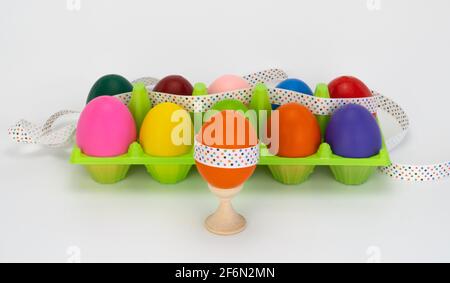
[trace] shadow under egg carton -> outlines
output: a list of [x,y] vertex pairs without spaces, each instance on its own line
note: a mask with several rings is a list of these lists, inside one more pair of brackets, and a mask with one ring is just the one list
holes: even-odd
[[[334,176],[337,181],[347,185],[359,185],[366,182],[379,166],[387,166],[391,164],[387,149],[384,143],[380,153],[369,158],[346,158],[335,155],[327,143],[322,143],[316,154],[303,158],[286,158],[271,155],[265,145],[261,145],[259,166],[268,166],[275,180],[287,185],[296,185],[306,181],[313,172],[316,166],[329,166]],[[128,153],[121,156],[107,158],[91,157],[83,154],[79,148],[75,146],[72,153],[71,160],[72,164],[84,165],[94,180],[99,183],[104,184],[111,184],[116,183],[126,178],[129,168],[133,165],[142,165],[146,166],[148,173],[157,181],[163,184],[175,184],[186,179],[191,169],[195,164],[193,156],[193,152],[177,157],[156,157],[145,154],[139,143],[135,142],[129,148]]]

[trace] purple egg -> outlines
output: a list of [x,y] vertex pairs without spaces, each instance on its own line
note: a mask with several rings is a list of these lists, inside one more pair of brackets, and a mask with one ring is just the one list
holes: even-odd
[[331,118],[326,131],[325,140],[331,147],[334,154],[348,158],[367,158],[378,154],[382,146],[382,138],[380,129],[376,120],[372,114],[367,109],[362,106],[354,104],[348,104],[335,111]]

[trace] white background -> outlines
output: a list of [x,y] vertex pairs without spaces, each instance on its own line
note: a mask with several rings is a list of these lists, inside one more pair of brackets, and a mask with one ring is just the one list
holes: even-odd
[[[235,207],[248,218],[249,228],[239,235],[227,238],[211,235],[202,226],[204,218],[215,209],[217,202],[195,171],[187,181],[175,186],[163,186],[150,179],[143,168],[135,168],[126,180],[117,185],[103,186],[94,184],[82,167],[69,164],[69,150],[50,150],[32,146],[18,146],[7,138],[6,129],[22,117],[39,123],[59,109],[82,109],[91,85],[103,74],[118,73],[132,79],[147,75],[159,77],[174,73],[186,75],[192,82],[202,81],[208,83],[223,73],[245,74],[273,67],[283,68],[293,77],[302,78],[313,87],[343,74],[357,75],[370,86],[400,103],[409,113],[412,125],[411,132],[404,144],[391,155],[393,160],[402,163],[432,163],[449,159],[448,82],[450,67],[450,2],[446,0],[380,0],[381,5],[367,5],[366,0],[317,0],[313,1],[285,0],[232,0],[222,1],[200,0],[121,0],[81,0],[81,9],[66,4],[65,0],[20,0],[0,2],[0,92],[1,98],[0,125],[3,135],[0,141],[0,261],[84,261],[202,262],[207,261],[231,262],[346,261],[422,261],[433,262],[450,261],[450,180],[427,183],[406,183],[377,173],[366,185],[354,188],[341,185],[333,180],[327,168],[320,169],[302,186],[288,187],[276,183],[265,169],[259,169],[235,202]],[[390,120],[384,122],[387,133]]]

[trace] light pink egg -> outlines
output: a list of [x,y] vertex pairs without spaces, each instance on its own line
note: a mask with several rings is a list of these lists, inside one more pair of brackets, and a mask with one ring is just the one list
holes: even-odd
[[211,94],[220,93],[224,92],[245,89],[251,87],[249,83],[241,77],[234,75],[224,75],[215,80],[210,86],[207,93]]
[[131,143],[136,142],[136,126],[132,115],[127,107],[118,99],[111,96],[100,96],[90,102],[84,109],[78,122],[76,137],[76,141],[78,146],[85,155],[96,157],[115,157],[126,153]]

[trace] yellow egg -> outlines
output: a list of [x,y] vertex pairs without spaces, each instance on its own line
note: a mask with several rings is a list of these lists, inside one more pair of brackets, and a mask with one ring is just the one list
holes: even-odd
[[140,132],[140,143],[146,153],[153,156],[166,157],[170,157],[184,155],[191,151],[193,144],[194,127],[189,113],[181,107],[172,103],[163,103],[156,106],[149,111],[144,120]]

